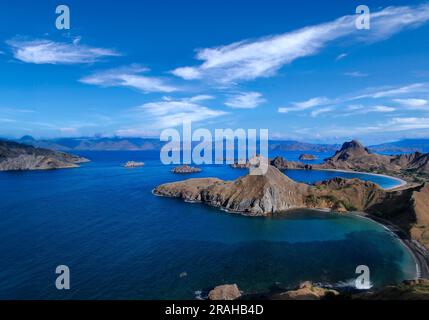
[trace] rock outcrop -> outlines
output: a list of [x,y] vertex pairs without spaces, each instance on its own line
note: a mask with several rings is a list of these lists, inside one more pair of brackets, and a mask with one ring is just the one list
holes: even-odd
[[371,291],[359,294],[353,294],[350,298],[357,300],[429,300],[429,280],[425,279],[420,279],[418,280],[410,280],[404,281],[397,285],[393,285],[385,287],[376,291]]
[[304,161],[312,161],[317,159],[317,157],[311,154],[301,154],[299,158],[299,160]]
[[70,168],[76,168],[81,163],[88,162],[89,160],[75,155],[39,148],[19,143],[1,140],[0,141],[0,171],[40,170]]
[[241,293],[237,285],[235,284],[228,284],[224,285],[221,285],[216,287],[212,290],[209,292],[208,297],[209,300],[235,300],[241,297]]
[[146,164],[143,162],[129,161],[125,163],[124,167],[127,168],[135,168],[144,166]]
[[312,165],[305,164],[300,162],[290,161],[287,160],[280,156],[278,156],[271,160],[270,159],[270,164],[278,169],[282,170],[293,169],[299,169],[310,170],[312,169]]
[[429,248],[429,183],[425,183],[422,187],[414,189],[412,193],[410,203],[411,213],[413,216],[411,230],[410,230],[412,238],[417,240],[421,243],[426,247]]
[[314,285],[311,282],[308,281],[301,283],[297,289],[278,294],[273,295],[271,298],[274,300],[318,300],[325,299],[329,297],[334,297],[339,295],[339,292],[335,291],[336,290],[322,288]]
[[183,166],[179,166],[172,169],[172,172],[176,174],[184,174],[197,173],[202,171],[200,168],[192,167],[188,165],[181,165]]

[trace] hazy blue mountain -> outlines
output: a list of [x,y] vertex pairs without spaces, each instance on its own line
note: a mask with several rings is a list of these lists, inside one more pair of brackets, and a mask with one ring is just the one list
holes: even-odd
[[[69,151],[76,150],[95,151],[93,150],[108,151],[141,150],[160,150],[164,143],[155,138],[103,137],[90,137],[68,138],[45,139],[37,140],[30,136],[24,136],[16,142],[56,150]],[[297,141],[280,141],[272,140],[269,144],[270,151],[302,151],[325,152],[335,152],[341,145],[319,144],[304,143]],[[192,144],[198,144],[196,142]]]
[[429,139],[405,139],[403,140],[381,144],[377,145],[369,146],[369,149],[374,152],[390,153],[419,152],[425,153],[429,152]]
[[291,140],[282,141],[278,141],[272,140],[269,145],[270,146],[270,150],[275,151],[302,151],[325,152],[335,152],[342,146],[338,144],[317,144],[307,143]]
[[48,139],[36,140],[30,136],[25,136],[18,140],[18,142],[40,147],[56,150],[67,151],[75,150],[76,151],[122,151],[129,150],[127,151],[140,150],[159,150],[163,144],[158,139],[142,138],[100,137],[102,138],[94,137],[64,138]]
[[[38,140],[28,135],[17,140],[17,142],[40,147],[56,150],[67,151],[79,150],[92,151],[97,150],[101,151],[150,150],[160,150],[164,143],[155,138],[123,137],[89,137],[67,138],[44,139]],[[400,153],[421,152],[425,153],[429,152],[429,139],[406,139],[398,141],[369,146],[368,149],[376,153]],[[290,140],[270,140],[269,145],[270,151],[296,151],[319,152],[334,152],[340,149],[341,145],[337,144],[316,144]],[[193,145],[198,144],[195,141]]]

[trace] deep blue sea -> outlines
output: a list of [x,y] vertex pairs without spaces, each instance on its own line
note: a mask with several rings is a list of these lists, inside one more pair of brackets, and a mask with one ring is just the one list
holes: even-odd
[[[158,152],[86,152],[81,154],[93,160],[80,168],[66,170],[0,173],[0,299],[193,299],[205,294],[216,285],[227,283],[237,283],[240,289],[248,293],[266,292],[274,286],[291,287],[304,280],[339,286],[351,284],[357,276],[354,271],[358,265],[368,265],[371,271],[371,281],[375,287],[415,277],[415,264],[409,251],[385,228],[369,220],[354,216],[303,210],[270,218],[247,217],[231,214],[200,204],[185,203],[177,199],[156,197],[150,192],[157,185],[190,177],[217,177],[230,180],[246,174],[246,170],[232,169],[228,166],[203,166],[203,172],[187,176],[171,174],[170,167],[160,164]],[[312,182],[336,176],[349,176],[371,179],[368,175],[333,172],[285,171],[290,177],[299,181]],[[61,292],[55,288],[55,267],[66,264],[71,270],[71,290]],[[143,161],[147,164],[143,168],[126,169],[121,166],[128,160]],[[389,187],[396,182],[384,177],[373,177],[382,187]],[[288,160],[295,160],[300,153],[287,153]],[[319,154],[321,160],[330,154]]]

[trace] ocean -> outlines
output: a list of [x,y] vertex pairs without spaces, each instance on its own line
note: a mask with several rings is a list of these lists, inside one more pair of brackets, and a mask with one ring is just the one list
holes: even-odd
[[[352,215],[341,215],[319,211],[299,210],[269,218],[247,217],[229,213],[197,203],[186,203],[176,199],[157,197],[152,194],[153,188],[162,183],[197,177],[214,177],[231,180],[246,174],[246,170],[233,169],[228,166],[202,166],[203,172],[190,175],[175,175],[170,172],[172,167],[161,165],[158,152],[79,152],[92,161],[79,168],[62,170],[0,173],[0,299],[192,299],[204,297],[210,289],[220,284],[235,283],[246,293],[260,293],[269,291],[274,287],[293,287],[301,281],[308,280],[326,285],[343,286],[352,285],[356,277],[355,270],[358,265],[367,265],[371,272],[371,283],[376,287],[415,277],[415,263],[409,251],[387,230],[377,223]],[[335,176],[356,177],[373,181],[384,187],[390,187],[399,182],[385,177],[336,172],[291,170],[284,173],[296,180],[310,183]],[[70,269],[71,290],[57,290],[55,286],[55,270],[58,265],[67,265]],[[130,160],[146,162],[143,168],[126,169],[121,166]],[[297,160],[298,152],[284,152],[288,160]],[[319,161],[330,154],[319,154]]]

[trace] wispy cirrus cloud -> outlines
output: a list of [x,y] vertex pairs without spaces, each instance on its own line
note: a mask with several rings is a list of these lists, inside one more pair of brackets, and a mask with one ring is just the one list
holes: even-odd
[[160,101],[146,103],[134,109],[137,114],[143,118],[150,124],[146,129],[160,129],[180,126],[185,122],[198,122],[222,116],[228,114],[228,112],[212,109],[202,105],[199,103],[201,96],[194,97],[181,99],[175,99],[165,98]]
[[360,77],[367,77],[368,75],[369,74],[359,71],[353,71],[349,72],[345,72],[344,75],[346,76],[359,78]]
[[278,108],[278,112],[281,113],[285,113],[301,111],[316,107],[323,106],[333,102],[333,101],[325,97],[316,97],[300,102],[293,102],[290,107],[282,107]]
[[263,97],[261,93],[257,92],[241,92],[241,93],[233,95],[232,95],[226,100],[225,105],[231,108],[242,109],[251,109],[255,108],[266,101]]
[[316,117],[317,117],[322,114],[328,113],[334,110],[334,108],[332,107],[326,107],[322,108],[319,109],[315,110],[314,110],[310,113],[311,117],[315,118]]
[[[383,105],[384,103],[393,102],[409,109],[421,109],[427,105],[429,101],[425,99],[410,98],[406,97],[418,93],[425,93],[429,88],[429,83],[414,83],[407,85],[365,89],[364,93],[350,94],[334,98],[320,97],[314,97],[301,102],[292,102],[290,106],[277,108],[279,113],[284,113],[305,111],[308,109],[317,109],[310,112],[310,116],[314,117],[320,114],[338,110],[343,112],[337,116],[346,116],[370,113],[371,112],[386,113],[395,111],[399,109],[392,106]],[[344,104],[350,104],[345,108]],[[354,103],[359,100],[359,104]],[[380,99],[383,104],[380,104]]]
[[344,16],[330,22],[306,27],[279,35],[269,36],[254,40],[246,40],[222,46],[197,50],[196,59],[202,61],[201,65],[180,67],[172,71],[173,74],[187,80],[200,79],[205,77],[224,83],[246,80],[251,80],[261,77],[268,77],[273,75],[281,68],[297,59],[314,55],[331,42],[346,37],[352,37],[355,41],[366,42],[373,42],[383,40],[404,29],[421,25],[429,20],[429,3],[414,6],[388,7],[380,11],[371,14],[371,32],[361,32],[355,28],[355,15]]
[[79,81],[86,84],[96,85],[102,87],[126,87],[133,88],[146,93],[153,92],[158,92],[171,93],[179,90],[177,87],[167,84],[165,79],[147,76],[141,74],[148,72],[150,69],[136,65],[132,65],[134,66],[113,69],[97,72],[89,76],[83,77]]
[[422,92],[426,92],[429,87],[428,83],[414,83],[409,85],[396,87],[391,87],[375,89],[368,90],[368,92],[354,97],[351,100],[355,100],[367,98],[371,98],[375,99],[379,98],[394,97],[413,93]]
[[318,127],[316,126],[310,128],[306,127],[295,130],[295,132],[302,136],[313,137],[316,132],[317,138],[323,139],[335,137],[335,138],[340,140],[349,139],[358,136],[384,135],[392,140],[392,133],[407,133],[412,132],[415,136],[419,132],[426,136],[429,131],[429,118],[425,117],[421,118],[413,117],[392,117],[385,120],[377,122],[373,124],[364,126],[358,126],[351,129],[350,126],[342,126],[338,124]]
[[336,116],[341,117],[343,117],[360,115],[364,115],[370,113],[390,113],[395,111],[396,109],[393,107],[382,105],[350,105],[341,113]]
[[409,108],[414,108],[419,109],[429,104],[428,100],[424,99],[410,98],[408,99],[394,99],[393,101],[400,104],[402,106]]
[[339,61],[347,57],[348,55],[347,53],[343,53],[341,54],[340,54],[337,56],[335,60],[338,61]]
[[13,53],[15,59],[19,60],[26,63],[41,64],[85,64],[97,62],[107,57],[113,57],[122,55],[116,51],[117,50],[87,46],[80,43],[80,37],[71,42],[57,42],[49,40],[24,40],[14,39],[6,41]]

